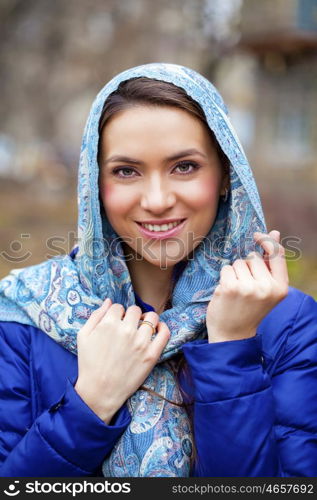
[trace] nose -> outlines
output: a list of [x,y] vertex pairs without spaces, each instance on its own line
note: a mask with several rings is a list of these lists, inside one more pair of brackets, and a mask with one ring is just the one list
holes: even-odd
[[169,209],[175,204],[176,200],[176,195],[167,181],[162,178],[154,177],[154,176],[146,182],[143,186],[144,189],[141,196],[141,207],[145,210],[149,211],[153,213],[159,214],[163,213]]

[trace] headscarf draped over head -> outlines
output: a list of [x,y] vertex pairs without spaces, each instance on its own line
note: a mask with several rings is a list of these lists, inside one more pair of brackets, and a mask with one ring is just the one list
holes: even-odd
[[[59,256],[37,265],[14,270],[0,282],[0,320],[17,322],[37,327],[76,355],[76,336],[91,314],[109,296],[113,303],[120,303],[126,308],[135,303],[135,296],[120,240],[108,221],[99,201],[97,156],[99,138],[98,131],[100,116],[106,99],[122,82],[132,78],[145,77],[172,83],[181,88],[203,108],[209,126],[230,162],[230,188],[227,200],[220,199],[216,220],[203,242],[199,244],[174,287],[171,307],[159,316],[170,327],[171,337],[159,360],[144,384],[168,399],[179,401],[180,395],[167,360],[179,351],[183,343],[206,336],[206,309],[219,280],[221,267],[247,255],[254,248],[253,231],[266,231],[265,224],[257,189],[250,167],[229,118],[225,104],[215,87],[197,72],[182,66],[171,64],[153,63],[132,68],[117,75],[99,92],[92,106],[84,131],[79,164],[78,203],[79,208],[78,231],[79,250],[73,259],[70,255]],[[189,475],[192,439],[186,410],[139,389],[127,402],[132,418],[131,423],[103,464],[104,476],[128,477],[137,476],[165,476],[180,477]]]

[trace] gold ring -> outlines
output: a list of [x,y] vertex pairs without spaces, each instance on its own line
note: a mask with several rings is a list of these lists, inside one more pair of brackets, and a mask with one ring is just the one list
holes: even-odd
[[153,324],[153,323],[147,320],[141,320],[143,321],[139,322],[139,327],[144,323],[150,325],[152,328],[153,332],[152,332],[153,334],[156,333],[156,328]]

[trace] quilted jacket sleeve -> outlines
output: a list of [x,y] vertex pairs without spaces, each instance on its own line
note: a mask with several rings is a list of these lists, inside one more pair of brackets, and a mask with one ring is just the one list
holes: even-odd
[[[266,369],[258,336],[250,339],[210,344],[205,341],[198,341],[185,344],[183,350],[190,370],[193,386],[194,407],[193,411],[194,434],[197,454],[193,471],[193,476],[216,477],[240,477],[317,476],[317,304],[311,297],[301,294],[304,298],[297,302],[297,309],[294,320],[282,345],[281,353],[272,363],[270,374]],[[274,314],[271,323],[267,325],[274,329]]]
[[5,335],[5,322],[0,329],[0,473],[1,477],[71,477],[96,475],[104,458],[112,449],[116,441],[130,422],[129,413],[125,405],[116,415],[112,425],[107,425],[87,406],[74,389],[72,383],[68,380],[61,398],[49,409],[36,418],[32,417],[31,391],[32,391],[29,373],[29,350],[27,335],[13,335],[14,342]]
[[272,380],[272,387],[275,404],[275,434],[279,449],[279,455],[283,476],[300,476],[317,477],[317,471],[317,304],[312,297],[305,295],[297,314],[286,343],[285,349],[273,373]]

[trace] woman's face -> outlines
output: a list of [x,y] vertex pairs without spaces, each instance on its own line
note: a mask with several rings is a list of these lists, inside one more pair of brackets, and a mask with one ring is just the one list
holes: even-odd
[[212,141],[205,126],[190,113],[177,108],[165,106],[151,106],[139,105],[120,112],[113,116],[104,127],[100,141],[100,194],[108,220],[116,232],[140,260],[141,256],[154,265],[166,268],[172,266],[190,254],[206,235],[213,224],[216,216],[219,197],[224,188],[223,173]]

